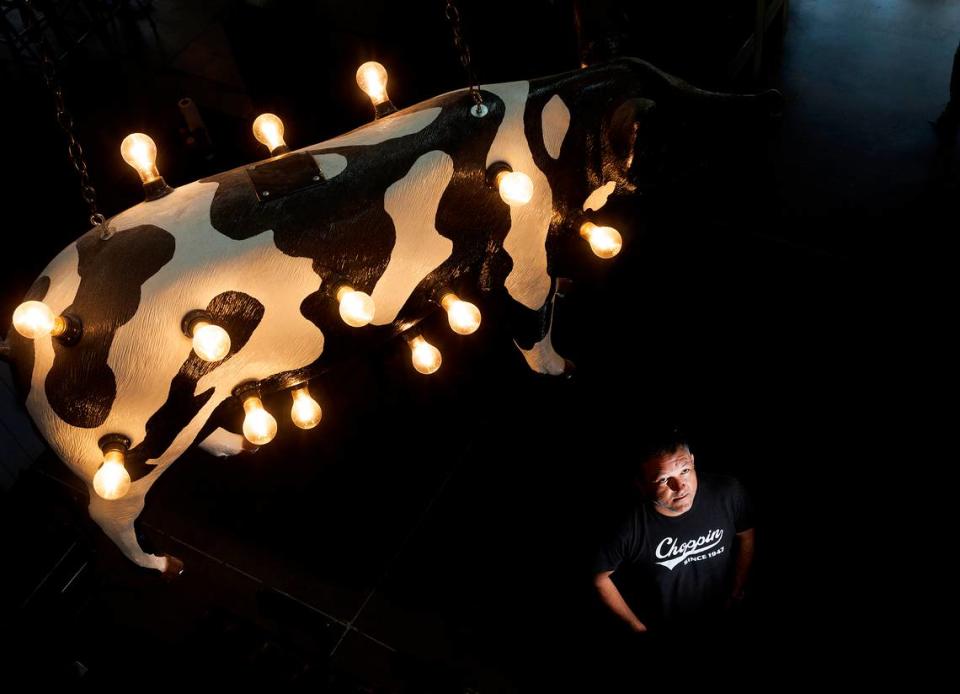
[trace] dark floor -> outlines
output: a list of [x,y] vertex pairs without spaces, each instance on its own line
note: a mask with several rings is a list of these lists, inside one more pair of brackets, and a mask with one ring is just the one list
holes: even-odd
[[[737,79],[738,89],[779,86],[787,97],[783,119],[759,130],[728,124],[698,134],[688,177],[641,206],[623,203],[611,209],[629,236],[623,255],[611,264],[586,261],[558,310],[553,344],[580,369],[573,383],[536,378],[525,368],[491,305],[475,338],[446,344],[443,379],[419,379],[398,349],[344,367],[324,379],[325,420],[315,432],[282,430],[277,442],[253,456],[221,460],[196,451],[179,460],[152,490],[139,526],[144,545],[183,558],[187,571],[172,583],[128,563],[85,515],[85,491],[59,461],[43,457],[0,498],[3,626],[11,642],[1,655],[43,682],[118,685],[141,677],[154,684],[308,684],[322,691],[489,692],[564,690],[608,691],[609,644],[591,603],[587,564],[599,519],[614,499],[635,430],[655,416],[680,420],[695,436],[698,466],[737,474],[756,500],[760,544],[747,627],[741,642],[688,648],[637,670],[669,677],[743,678],[747,686],[817,677],[833,666],[832,683],[865,681],[864,661],[851,659],[852,644],[873,654],[870,673],[903,627],[877,608],[898,591],[900,539],[888,528],[897,481],[891,430],[914,431],[888,404],[936,367],[909,344],[929,336],[914,329],[939,307],[934,264],[957,225],[957,141],[938,142],[930,125],[946,101],[951,61],[960,36],[960,2],[921,0],[793,0],[780,61],[773,51],[759,80]],[[104,211],[111,214],[137,201],[138,187],[114,152],[121,135],[142,127],[158,133],[163,173],[176,184],[262,156],[247,133],[250,117],[265,109],[284,114],[291,145],[316,142],[366,122],[368,105],[351,91],[354,67],[374,55],[391,66],[391,96],[403,106],[462,84],[439,3],[411,19],[396,3],[359,3],[333,10],[310,4],[157,2],[150,13],[126,11],[65,59],[65,82]],[[1,74],[30,118],[4,164],[30,173],[8,176],[6,234],[36,233],[35,248],[3,263],[5,316],[50,257],[84,230],[82,203],[36,73],[7,59]],[[558,3],[533,3],[509,29],[499,23],[506,3],[463,3],[479,78],[488,82],[559,72],[576,64],[575,35]],[[216,147],[208,153],[186,144],[176,128],[176,100],[189,93],[202,108]],[[718,86],[725,82],[712,56],[669,51],[665,40],[652,58]],[[535,28],[565,49],[523,39]],[[683,37],[682,24],[663,28]]]

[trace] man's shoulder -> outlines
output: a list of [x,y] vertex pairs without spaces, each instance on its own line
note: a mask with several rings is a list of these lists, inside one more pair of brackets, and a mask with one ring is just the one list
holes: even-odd
[[733,519],[738,532],[748,529],[753,527],[753,515],[750,497],[746,490],[737,478],[729,474],[713,473],[707,473],[703,475],[698,474],[698,482],[700,486],[699,495],[701,490],[705,491],[706,508],[715,510],[728,516]]
[[698,485],[698,493],[701,491],[706,491],[711,495],[725,496],[734,495],[743,495],[745,492],[743,486],[737,478],[730,474],[714,472],[702,472],[698,471],[697,475]]

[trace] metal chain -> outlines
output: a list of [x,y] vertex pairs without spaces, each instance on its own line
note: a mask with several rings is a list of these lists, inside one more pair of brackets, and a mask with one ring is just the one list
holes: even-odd
[[49,46],[44,38],[42,29],[37,21],[31,0],[22,0],[22,14],[27,30],[35,35],[33,39],[41,58],[41,69],[46,85],[54,97],[57,114],[57,121],[67,137],[68,144],[67,149],[69,160],[80,177],[81,194],[87,205],[90,215],[89,220],[91,225],[95,227],[103,225],[105,218],[97,209],[96,198],[96,191],[91,182],[82,148],[74,133],[74,121],[64,102],[62,87],[57,78],[56,66]]
[[475,103],[472,112],[476,115],[481,116],[485,114],[486,110],[480,93],[479,86],[472,67],[469,47],[463,37],[461,31],[461,20],[459,11],[454,0],[447,0],[445,14],[452,26],[454,37],[454,42],[460,54],[460,61],[466,71],[471,95]]

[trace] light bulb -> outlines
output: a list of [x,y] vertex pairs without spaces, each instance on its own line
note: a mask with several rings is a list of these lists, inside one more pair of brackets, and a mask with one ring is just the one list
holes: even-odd
[[142,133],[133,133],[124,138],[121,145],[121,154],[125,162],[136,170],[145,185],[161,177],[156,166],[157,149],[153,139]]
[[375,107],[390,100],[386,90],[387,78],[387,72],[383,65],[375,61],[369,61],[362,64],[358,69],[356,75],[357,83],[361,90],[367,94]]
[[269,443],[275,436],[277,432],[277,423],[275,418],[263,408],[262,403],[259,397],[252,395],[246,398],[243,403],[245,414],[243,425],[244,436],[252,443],[259,446]]
[[519,206],[527,204],[532,199],[533,193],[533,183],[529,176],[521,172],[513,171],[504,171],[497,174],[496,181],[501,199],[510,206]]
[[375,305],[373,299],[366,293],[354,290],[352,287],[344,285],[337,289],[336,295],[339,305],[339,313],[344,322],[353,327],[363,327],[371,322],[375,314]]
[[173,188],[167,185],[156,166],[157,149],[153,140],[148,136],[142,133],[133,133],[124,138],[121,144],[121,154],[125,162],[137,171],[141,179],[147,201],[155,200],[173,192]]
[[124,465],[125,459],[125,452],[129,444],[128,439],[123,444],[124,437],[118,437],[101,446],[104,456],[103,462],[92,479],[95,492],[105,500],[116,500],[126,495],[131,485],[131,479]]
[[299,427],[303,429],[310,429],[316,426],[320,421],[322,417],[322,410],[320,406],[316,401],[309,393],[307,386],[303,386],[292,390],[293,403],[291,411],[291,417],[294,423]]
[[192,346],[197,355],[202,359],[208,362],[214,362],[222,360],[230,351],[231,343],[229,334],[223,327],[199,320],[193,324],[193,331]]
[[409,343],[412,353],[412,359],[415,369],[420,373],[428,375],[437,371],[441,367],[442,357],[440,351],[434,346],[429,343],[421,336],[417,336]]
[[35,339],[51,335],[55,336],[63,333],[67,327],[65,319],[56,315],[45,303],[38,301],[28,301],[19,305],[13,315],[13,324],[18,333],[29,339]]
[[271,113],[264,113],[257,117],[253,124],[253,132],[254,136],[258,141],[266,146],[272,155],[279,153],[287,149],[283,136],[284,132],[284,127],[280,118]]
[[469,335],[477,330],[481,321],[481,314],[478,308],[473,304],[462,300],[456,295],[452,293],[446,293],[441,300],[441,304],[447,312],[449,325],[453,331],[462,335]]
[[622,247],[622,238],[620,234],[616,229],[606,226],[598,226],[590,222],[586,222],[581,227],[579,235],[588,241],[593,252],[599,257],[605,259],[611,258],[619,253]]

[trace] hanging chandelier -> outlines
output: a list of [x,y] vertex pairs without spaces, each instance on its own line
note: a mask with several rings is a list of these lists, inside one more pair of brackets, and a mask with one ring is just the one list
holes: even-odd
[[[325,142],[291,150],[280,116],[265,112],[252,121],[252,134],[267,150],[269,158],[175,187],[160,174],[158,150],[148,133],[131,133],[120,142],[120,156],[135,170],[143,186],[144,201],[107,219],[89,198],[92,228],[50,262],[13,315],[13,328],[0,352],[29,385],[25,406],[53,450],[91,489],[90,514],[129,558],[142,566],[175,573],[182,565],[172,557],[147,554],[138,545],[132,527],[150,487],[168,466],[195,444],[216,455],[231,455],[269,444],[278,435],[277,414],[266,410],[264,396],[289,392],[292,423],[308,430],[320,424],[323,409],[310,393],[310,384],[335,365],[328,356],[402,338],[417,373],[437,374],[444,358],[420,326],[426,316],[443,311],[454,334],[468,337],[480,329],[484,299],[510,302],[514,341],[532,371],[553,376],[568,374],[573,366],[553,349],[551,334],[556,287],[555,256],[564,245],[576,244],[603,260],[618,255],[625,236],[606,222],[604,207],[611,196],[633,194],[638,135],[656,121],[692,109],[768,109],[777,95],[733,96],[700,91],[640,60],[623,58],[548,77],[482,86],[476,83],[454,4],[446,4],[470,86],[399,110],[387,95],[387,69],[374,61],[358,66],[355,80],[374,108],[371,122]],[[230,427],[242,411],[242,427]]]

